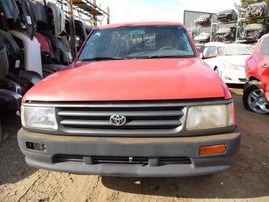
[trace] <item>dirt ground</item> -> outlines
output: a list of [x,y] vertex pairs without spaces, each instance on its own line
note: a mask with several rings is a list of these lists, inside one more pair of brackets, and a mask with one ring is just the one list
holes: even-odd
[[0,202],[27,201],[45,202],[52,201],[112,201],[217,201],[260,201],[269,202],[269,115],[259,115],[245,110],[242,104],[241,90],[237,89],[232,89],[237,115],[237,121],[242,135],[241,146],[237,163],[232,169],[215,175],[203,177],[177,178],[130,178],[108,177],[93,176],[68,174],[32,168],[27,166],[17,144],[16,133],[20,126],[19,117],[14,116],[8,116],[2,123],[3,130],[9,134],[8,138],[5,142],[0,144]]

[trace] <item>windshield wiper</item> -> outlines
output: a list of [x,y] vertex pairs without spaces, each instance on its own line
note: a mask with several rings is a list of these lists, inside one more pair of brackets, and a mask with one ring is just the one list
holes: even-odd
[[95,58],[90,58],[80,59],[82,60],[78,59],[78,61],[96,61],[111,60],[123,60],[127,58],[119,57],[93,57]]

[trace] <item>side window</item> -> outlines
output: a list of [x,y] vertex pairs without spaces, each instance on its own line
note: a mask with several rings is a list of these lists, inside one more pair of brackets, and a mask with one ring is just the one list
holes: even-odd
[[269,56],[269,37],[268,37],[264,39],[261,46],[261,54],[265,56]]

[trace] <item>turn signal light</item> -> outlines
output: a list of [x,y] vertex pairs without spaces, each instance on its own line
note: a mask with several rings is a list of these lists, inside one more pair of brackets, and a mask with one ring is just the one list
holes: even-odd
[[227,152],[226,151],[227,145],[223,144],[224,145],[218,145],[208,146],[204,146],[200,147],[199,152],[200,156],[209,155],[219,154]]

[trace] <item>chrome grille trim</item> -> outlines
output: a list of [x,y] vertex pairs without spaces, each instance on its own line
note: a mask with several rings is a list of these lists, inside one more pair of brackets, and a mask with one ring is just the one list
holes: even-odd
[[[41,132],[53,135],[79,136],[104,137],[174,137],[194,135],[200,135],[201,131],[197,133],[190,132],[185,130],[185,123],[187,111],[190,106],[194,106],[222,104],[228,104],[233,101],[230,99],[224,100],[221,98],[213,98],[211,99],[183,100],[173,101],[169,100],[153,101],[116,101],[72,102],[45,102],[27,101],[21,104],[24,106],[35,107],[49,107],[54,108],[58,127],[57,131],[48,131],[41,129],[35,129],[27,128],[28,131],[35,132]],[[111,115],[120,115],[124,114],[127,118],[126,122],[122,125],[118,126],[112,124],[109,124]]]
[[[168,110],[164,112],[149,111],[142,113],[144,112],[131,111],[133,112],[127,111],[121,111],[120,114],[126,116],[138,117],[141,116],[147,116],[151,117],[156,116],[172,116],[183,115],[183,112],[179,110],[175,111],[168,111]],[[111,111],[99,112],[94,112],[76,111],[63,111],[65,110],[58,112],[58,115],[61,116],[70,116],[87,117],[91,117],[100,116],[100,117],[104,116],[109,116],[116,112]]]
[[[96,103],[87,105],[75,104],[56,106],[57,118],[60,130],[66,133],[75,133],[89,135],[95,134],[100,135],[100,133],[114,135],[116,134],[123,135],[123,133],[137,135],[144,133],[145,134],[154,132],[155,134],[166,133],[174,133],[182,128],[184,115],[184,106],[180,106],[178,102],[171,102],[157,102],[149,103],[151,102],[144,103],[140,102],[128,103],[115,103],[111,102],[107,103]],[[112,124],[109,118],[113,115],[120,115],[126,117],[126,123],[120,127]]]

